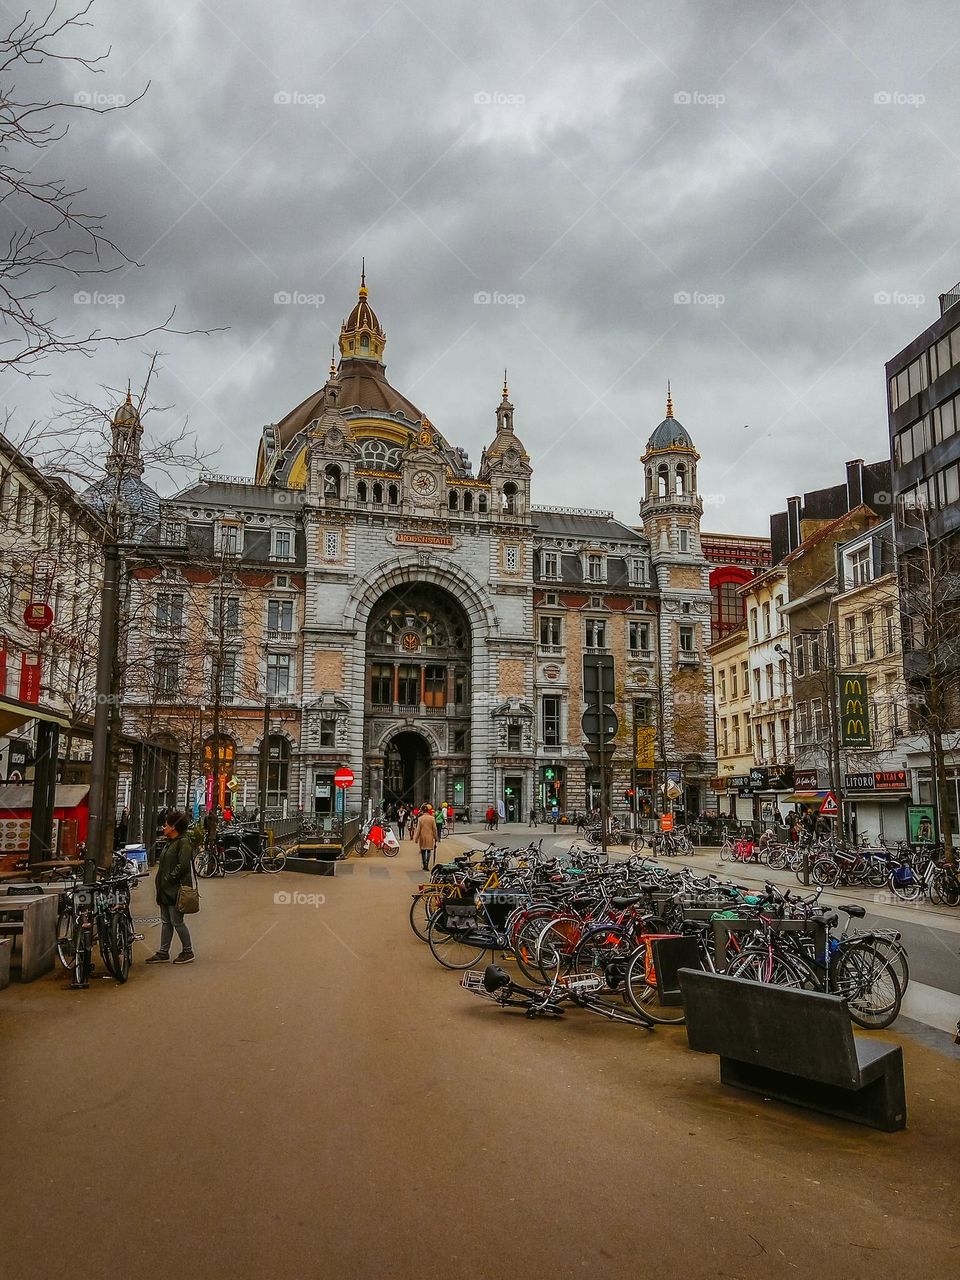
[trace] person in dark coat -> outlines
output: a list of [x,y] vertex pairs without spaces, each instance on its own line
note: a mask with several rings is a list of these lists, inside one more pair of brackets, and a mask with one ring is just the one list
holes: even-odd
[[147,963],[169,962],[170,958],[170,947],[175,929],[180,941],[181,951],[172,963],[191,963],[195,958],[190,934],[181,912],[176,905],[179,886],[192,884],[193,841],[186,835],[189,824],[188,816],[180,810],[173,810],[166,815],[163,831],[167,841],[157,860],[156,887],[156,899],[160,908],[161,924],[161,937],[158,951],[148,959]]

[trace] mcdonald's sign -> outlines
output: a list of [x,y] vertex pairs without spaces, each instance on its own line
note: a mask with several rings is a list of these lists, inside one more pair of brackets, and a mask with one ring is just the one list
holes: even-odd
[[844,747],[858,747],[869,746],[871,742],[871,730],[869,710],[868,677],[865,673],[841,672],[838,676],[837,698],[840,745]]

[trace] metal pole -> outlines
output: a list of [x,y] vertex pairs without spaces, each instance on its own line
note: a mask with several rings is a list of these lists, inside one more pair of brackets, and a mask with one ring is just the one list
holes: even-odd
[[266,831],[266,824],[265,813],[267,797],[269,759],[269,725],[270,709],[269,696],[265,694],[265,701],[263,719],[263,734],[260,752],[258,788],[259,818],[259,848],[263,850]]
[[88,835],[88,855],[84,871],[84,884],[95,884],[99,849],[109,825],[108,805],[113,802],[109,794],[110,733],[117,637],[119,574],[119,548],[113,539],[104,544],[104,573],[101,606],[91,767],[90,804]]
[[598,687],[597,691],[598,703],[599,737],[598,757],[600,781],[600,811],[601,833],[601,851],[607,853],[607,813],[606,780],[605,724],[604,709],[603,684],[603,666],[602,659],[597,669]]
[[635,833],[638,829],[638,816],[639,812],[638,799],[638,770],[637,766],[638,750],[638,736],[637,703],[635,698],[632,702],[632,766],[631,770],[632,804],[631,827]]

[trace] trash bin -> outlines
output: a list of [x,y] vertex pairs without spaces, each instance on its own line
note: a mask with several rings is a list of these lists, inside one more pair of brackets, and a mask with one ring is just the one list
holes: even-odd
[[139,844],[129,844],[124,846],[123,852],[125,857],[131,862],[136,863],[138,876],[147,874],[148,862],[147,850],[144,844]]

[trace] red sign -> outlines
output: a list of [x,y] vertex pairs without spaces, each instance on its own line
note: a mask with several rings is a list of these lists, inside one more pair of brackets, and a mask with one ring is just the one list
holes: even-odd
[[839,811],[836,797],[833,792],[828,792],[820,807],[820,813],[825,816],[829,817],[833,817],[837,816]]
[[876,791],[904,791],[908,790],[906,774],[904,770],[877,771],[874,776]]
[[52,623],[55,617],[51,608],[47,603],[34,601],[27,605],[24,614],[24,622],[27,627],[37,631],[46,630]]
[[340,788],[348,788],[354,785],[355,778],[353,772],[349,768],[343,767],[335,771],[334,780],[334,785]]
[[672,813],[661,815],[659,827],[661,831],[666,832],[672,831],[674,827],[674,817]]
[[39,655],[30,653],[22,653],[19,689],[19,699],[24,702],[33,703],[39,703],[41,679],[41,664]]

